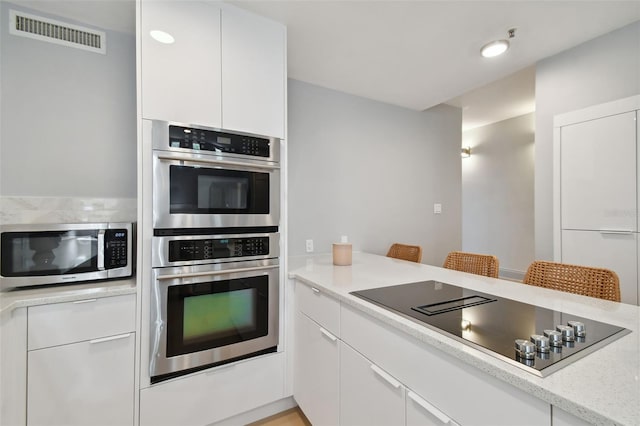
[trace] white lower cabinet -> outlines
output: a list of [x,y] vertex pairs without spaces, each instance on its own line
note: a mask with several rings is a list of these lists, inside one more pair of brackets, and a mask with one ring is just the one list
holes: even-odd
[[330,426],[339,424],[339,386],[340,352],[341,343],[339,339],[324,328],[298,310],[295,316],[294,370],[293,375],[294,385],[294,398],[312,424],[318,426]]
[[284,398],[284,376],[285,356],[284,352],[279,352],[260,356],[213,368],[153,385],[140,391],[140,426],[199,426],[212,424]]
[[553,405],[552,410],[552,426],[586,426],[590,424],[590,423],[575,416]]
[[382,369],[365,358],[344,343],[341,347],[340,372],[340,425],[377,425],[384,426],[405,424],[405,387]]
[[28,307],[27,398],[27,426],[41,425],[134,425],[135,381],[135,294]]
[[122,335],[31,351],[28,353],[27,408],[27,425],[132,425],[134,421],[134,367],[135,333],[127,333]]

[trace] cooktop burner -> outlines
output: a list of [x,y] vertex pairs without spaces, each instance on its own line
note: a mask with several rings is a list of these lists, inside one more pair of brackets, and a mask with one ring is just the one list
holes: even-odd
[[353,292],[351,294],[378,305],[486,352],[532,373],[543,377],[629,333],[627,329],[580,317],[436,281],[420,282]]

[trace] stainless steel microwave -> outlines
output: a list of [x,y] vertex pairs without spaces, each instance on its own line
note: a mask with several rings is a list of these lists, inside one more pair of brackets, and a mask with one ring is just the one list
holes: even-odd
[[83,223],[81,224],[41,224],[5,225],[0,227],[0,290],[4,291],[20,287],[121,278],[133,276],[134,223]]
[[153,149],[153,178],[152,185],[153,229],[265,227],[278,226],[280,217],[280,186],[279,139],[238,133],[230,133],[222,130],[176,124],[160,121],[152,121],[143,126],[143,137],[150,138]]

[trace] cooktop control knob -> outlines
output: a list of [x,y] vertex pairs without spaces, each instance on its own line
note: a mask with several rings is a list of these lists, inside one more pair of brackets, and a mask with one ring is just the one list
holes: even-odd
[[536,348],[535,344],[529,341],[522,339],[515,339],[515,345],[516,353],[522,358],[527,359],[531,359],[535,358]]
[[531,342],[535,344],[537,351],[541,353],[549,353],[550,349],[550,347],[549,338],[543,335],[532,334],[530,337]]
[[575,341],[575,335],[573,327],[569,326],[561,325],[557,325],[556,330],[562,333],[562,340],[567,342],[571,342]]
[[568,321],[568,325],[572,327],[574,331],[576,337],[586,337],[586,331],[584,323],[577,321]]
[[551,347],[561,347],[562,345],[562,333],[558,331],[552,330],[544,330],[544,336],[545,336],[549,339],[549,343]]

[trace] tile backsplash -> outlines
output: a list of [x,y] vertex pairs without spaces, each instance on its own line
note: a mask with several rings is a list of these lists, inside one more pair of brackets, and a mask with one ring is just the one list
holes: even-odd
[[118,222],[135,222],[137,218],[137,200],[133,198],[89,198],[67,197],[21,197],[12,196],[8,197],[0,197],[0,224],[61,223]]

